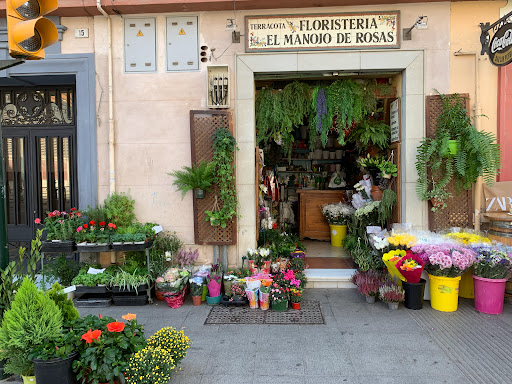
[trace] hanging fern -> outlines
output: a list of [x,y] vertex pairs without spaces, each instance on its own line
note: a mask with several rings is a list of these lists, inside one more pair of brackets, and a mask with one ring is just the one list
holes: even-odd
[[256,102],[256,111],[255,116],[256,120],[257,142],[267,142],[274,132],[276,127],[276,123],[274,119],[274,95],[271,88],[263,88],[257,93]]
[[357,143],[360,153],[368,152],[368,150],[372,145],[382,150],[388,149],[390,142],[390,126],[383,121],[367,118],[361,121],[351,132],[347,139],[348,142]]

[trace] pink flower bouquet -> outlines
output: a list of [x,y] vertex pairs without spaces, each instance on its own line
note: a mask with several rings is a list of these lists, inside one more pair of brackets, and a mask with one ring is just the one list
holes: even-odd
[[457,245],[447,243],[445,244],[423,245],[417,245],[412,248],[412,252],[425,262],[425,269],[429,274],[437,276],[452,277],[460,276],[469,268],[474,264],[476,259],[474,251],[464,247]]

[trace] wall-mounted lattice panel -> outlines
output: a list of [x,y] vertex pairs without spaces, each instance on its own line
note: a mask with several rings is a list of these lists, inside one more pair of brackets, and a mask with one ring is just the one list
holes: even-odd
[[[198,164],[202,161],[211,161],[213,157],[213,136],[216,130],[227,126],[233,133],[231,119],[231,115],[229,111],[209,111],[190,111],[191,141],[192,164]],[[207,221],[205,211],[212,210],[215,202],[215,196],[219,196],[219,191],[218,186],[214,185],[211,191],[206,193],[204,199],[197,199],[194,195],[194,218],[195,244],[224,245],[232,245],[236,244],[236,219],[234,219],[224,228],[217,226],[213,226]]]
[[[430,208],[432,208],[431,202],[429,202],[429,228],[432,231],[442,230],[451,227],[473,227],[472,214],[472,191],[461,190],[459,194],[457,193],[455,180],[452,180],[447,187],[448,192],[453,196],[447,200],[447,207],[436,212],[432,212]],[[427,136],[431,137],[436,130],[437,120],[442,111],[443,105],[441,96],[436,95],[434,96],[427,96],[426,101],[426,124]],[[461,94],[460,96],[466,99],[466,108],[469,112],[469,94]]]

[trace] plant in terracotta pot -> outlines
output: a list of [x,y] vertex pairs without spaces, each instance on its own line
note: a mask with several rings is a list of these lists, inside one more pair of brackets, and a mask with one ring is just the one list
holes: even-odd
[[202,300],[203,286],[203,279],[200,277],[194,277],[194,278],[190,280],[191,293],[193,301],[193,304],[196,306],[200,305]]
[[[435,199],[432,205],[432,210],[442,209],[446,207],[445,201],[451,196],[445,191],[452,180],[456,181],[457,193],[464,189],[470,189],[478,177],[482,176],[486,184],[492,185],[500,168],[500,150],[494,134],[483,131],[479,131],[474,127],[465,107],[465,99],[457,94],[442,96],[443,109],[437,120],[437,126],[433,135],[422,140],[419,146],[416,161],[416,168],[418,175],[416,193],[421,200]],[[450,140],[456,140],[456,154],[450,148]]]
[[174,171],[168,174],[176,178],[174,179],[173,185],[177,186],[177,190],[182,192],[182,200],[187,192],[194,189],[196,198],[204,198],[205,191],[210,191],[214,176],[215,163],[203,161],[198,165],[192,165],[192,167],[185,166],[182,170]]
[[4,312],[0,333],[0,359],[6,359],[4,368],[5,372],[27,377],[34,376],[34,364],[28,356],[35,348],[45,343],[48,338],[55,338],[61,330],[63,322],[61,312],[53,300],[43,294],[29,278],[24,278],[20,288],[16,293],[10,309]]
[[77,375],[77,379],[93,384],[114,382],[125,383],[124,373],[129,367],[128,363],[131,356],[142,349],[146,343],[142,325],[137,324],[136,315],[130,313],[121,317],[127,322],[119,322],[110,317],[89,315],[74,321],[72,328],[74,332],[80,336],[80,342],[78,346],[79,357],[73,364],[73,368]]

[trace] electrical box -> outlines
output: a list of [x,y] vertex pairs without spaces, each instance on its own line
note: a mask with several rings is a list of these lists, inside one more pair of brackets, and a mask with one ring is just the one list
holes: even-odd
[[213,65],[211,66],[207,66],[207,106],[209,108],[229,108],[230,95],[229,72],[229,67],[226,65]]
[[156,22],[155,18],[126,18],[124,28],[124,48],[125,72],[156,72]]
[[190,71],[199,69],[199,55],[198,32],[198,20],[197,16],[181,16],[179,17],[169,17],[166,19],[167,23],[166,32],[166,47],[167,71]]

